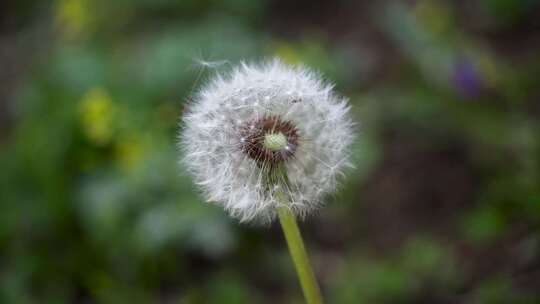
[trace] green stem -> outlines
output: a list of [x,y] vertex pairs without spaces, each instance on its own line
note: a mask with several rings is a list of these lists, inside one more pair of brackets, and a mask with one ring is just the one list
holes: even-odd
[[278,210],[279,219],[287,242],[289,250],[297,272],[304,295],[308,304],[323,304],[321,293],[313,271],[311,267],[301,234],[294,215],[288,207],[280,207]]

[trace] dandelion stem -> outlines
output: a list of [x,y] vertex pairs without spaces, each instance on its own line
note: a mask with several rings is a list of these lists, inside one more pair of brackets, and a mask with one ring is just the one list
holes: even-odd
[[[294,215],[288,207],[280,207],[278,210],[279,219],[286,239],[291,256],[295,266],[304,295],[308,304],[323,304],[321,293],[309,260],[300,231],[299,229]],[[284,195],[280,195],[280,199],[286,196]]]

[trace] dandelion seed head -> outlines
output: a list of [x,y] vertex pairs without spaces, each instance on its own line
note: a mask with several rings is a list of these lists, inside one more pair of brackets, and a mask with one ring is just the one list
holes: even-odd
[[345,168],[351,167],[349,153],[350,145],[354,139],[353,124],[349,114],[349,107],[346,99],[333,93],[331,85],[321,79],[320,75],[305,67],[289,66],[277,59],[261,64],[242,63],[227,74],[218,74],[193,97],[189,109],[184,113],[179,145],[183,152],[182,163],[200,187],[206,199],[222,206],[231,215],[243,221],[270,222],[276,217],[276,208],[284,205],[275,197],[278,191],[285,192],[291,203],[287,205],[296,216],[301,217],[320,207],[325,196],[334,192]]

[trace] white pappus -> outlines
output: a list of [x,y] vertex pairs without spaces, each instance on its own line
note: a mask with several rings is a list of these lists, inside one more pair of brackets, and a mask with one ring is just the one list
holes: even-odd
[[[321,79],[320,75],[305,67],[285,65],[279,58],[259,64],[242,63],[226,74],[218,73],[192,97],[183,114],[179,145],[183,153],[181,162],[202,190],[207,200],[221,205],[233,216],[243,221],[270,222],[275,218],[277,207],[288,207],[297,217],[302,217],[321,206],[325,195],[334,192],[344,169],[351,166],[349,149],[354,138],[353,123],[350,117],[348,100],[333,93],[333,86]],[[287,202],[280,199],[278,193],[286,194]]]

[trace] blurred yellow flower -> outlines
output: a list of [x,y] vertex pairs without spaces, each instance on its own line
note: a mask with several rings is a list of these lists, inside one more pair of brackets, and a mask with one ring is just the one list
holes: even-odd
[[113,128],[114,106],[113,102],[107,91],[103,88],[97,87],[88,91],[82,98],[79,105],[80,118],[84,133],[95,145],[103,145],[109,143],[113,134]]
[[68,38],[76,37],[83,33],[89,24],[90,23],[89,4],[89,0],[58,0],[57,2],[55,14],[56,22],[59,27]]
[[488,86],[493,88],[497,86],[497,84],[500,80],[501,71],[501,67],[497,65],[496,60],[490,55],[486,53],[483,53],[482,56],[479,56],[479,60],[480,68],[483,73],[484,78]]
[[447,4],[440,1],[426,0],[418,2],[413,10],[413,14],[423,27],[428,31],[432,33],[441,33],[447,31],[452,28],[452,13],[451,8]]
[[128,171],[135,168],[142,158],[144,153],[144,145],[141,140],[141,136],[133,134],[122,138],[116,143],[114,151],[115,153],[116,162],[121,169]]
[[276,42],[274,48],[274,53],[286,63],[291,64],[297,64],[302,62],[302,56],[297,52],[293,46],[287,43],[283,42]]

